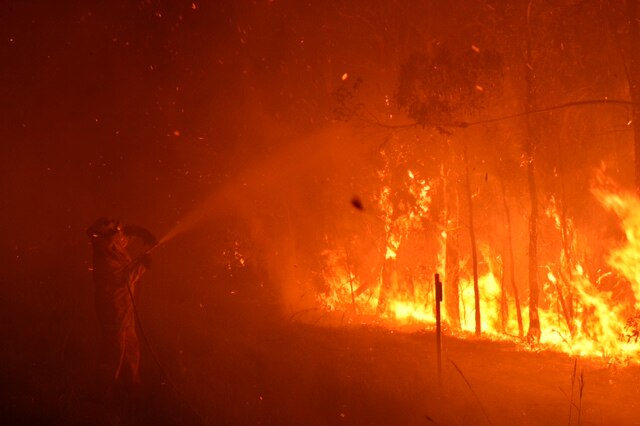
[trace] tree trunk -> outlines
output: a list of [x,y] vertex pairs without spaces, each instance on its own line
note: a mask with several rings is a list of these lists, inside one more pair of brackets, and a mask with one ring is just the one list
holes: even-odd
[[538,211],[536,192],[533,157],[531,155],[527,169],[527,173],[530,203],[529,243],[529,330],[527,335],[529,339],[539,341],[541,331],[540,326],[538,310],[539,294],[537,275],[537,209]]
[[638,0],[627,0],[626,5],[627,13],[627,17],[629,21],[629,45],[628,49],[629,55],[629,71],[628,73],[630,98],[633,103],[632,107],[632,120],[634,132],[634,145],[635,183],[636,191],[640,196],[640,107],[637,102],[640,102],[640,24],[638,21]]
[[459,288],[459,279],[460,275],[459,266],[459,229],[451,229],[447,231],[446,244],[446,267],[445,272],[447,281],[444,284],[444,297],[447,321],[453,330],[460,330],[460,311]]
[[[448,188],[447,181],[447,177],[443,176],[443,180],[445,208],[444,219],[446,237],[445,246],[445,267],[444,296],[445,310],[447,321],[452,330],[460,330],[459,291],[459,251],[458,244],[459,240],[458,236],[459,232],[459,205],[457,191],[452,191]],[[450,200],[453,200],[454,208],[452,208]]]
[[473,279],[475,310],[475,334],[479,337],[481,334],[481,323],[480,300],[478,277],[478,267],[477,250],[474,225],[474,220],[471,185],[470,182],[469,164],[466,139],[463,143],[465,168],[465,183],[468,207],[469,233],[471,248]]
[[395,286],[397,278],[396,275],[396,263],[394,258],[385,258],[382,271],[382,279],[376,312],[379,316],[386,312],[388,303],[388,297],[390,292]]
[[514,294],[516,308],[517,318],[519,336],[521,339],[524,335],[523,321],[518,289],[516,284],[515,275],[515,263],[513,247],[513,239],[511,222],[510,213],[506,198],[506,192],[503,180],[500,180],[503,197],[503,207],[505,212],[508,241],[509,263],[510,280]]
[[[537,130],[533,122],[534,117],[526,115],[525,157],[527,164],[527,178],[530,203],[529,240],[529,329],[526,337],[532,341],[539,342],[541,330],[538,311],[539,295],[539,290],[537,276],[537,226],[538,208],[535,178],[535,164],[534,159],[537,142]],[[526,108],[528,112],[534,110],[534,74],[532,60],[532,49],[531,45],[532,39],[530,17],[532,1],[530,1],[527,10],[526,18],[527,22],[525,78],[526,90]]]
[[506,292],[506,284],[504,258],[500,269],[500,329],[501,333],[505,334],[507,329],[508,319],[508,310]]
[[[571,237],[567,217],[567,208],[564,177],[564,161],[561,143],[557,142],[558,175],[560,182],[560,198],[558,208],[560,216],[560,222],[562,246],[563,253],[560,264],[559,282],[555,284],[564,317],[571,336],[574,336],[573,317],[572,264],[573,264],[571,249]],[[566,271],[566,276],[563,272],[563,267]],[[566,289],[566,295],[564,292],[564,286]]]

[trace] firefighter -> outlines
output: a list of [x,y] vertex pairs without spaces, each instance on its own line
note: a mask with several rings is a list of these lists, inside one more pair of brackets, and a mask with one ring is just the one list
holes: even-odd
[[[149,250],[157,244],[156,238],[147,229],[136,226],[122,226],[119,220],[104,218],[98,219],[87,231],[92,243],[93,253],[93,279],[95,283],[95,299],[98,319],[103,333],[104,341],[103,368],[108,370],[110,391],[115,385],[135,389],[140,385],[139,369],[140,349],[136,329],[136,322],[134,300],[137,285],[142,275],[150,266]],[[139,238],[144,245],[143,254],[134,258],[126,251],[130,238]]]

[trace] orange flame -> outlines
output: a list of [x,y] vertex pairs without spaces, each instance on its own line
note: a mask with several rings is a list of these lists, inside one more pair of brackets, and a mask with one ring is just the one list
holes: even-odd
[[[579,236],[571,219],[560,215],[556,202],[552,199],[546,213],[561,236],[562,247],[555,256],[557,260],[544,266],[548,272],[543,286],[540,318],[542,333],[539,347],[580,356],[601,357],[607,361],[630,362],[640,361],[636,322],[640,324],[633,311],[640,309],[640,200],[634,195],[600,185],[592,191],[598,201],[618,217],[626,236],[626,242],[609,253],[608,264],[612,271],[595,278],[588,275],[583,266],[584,260],[580,251]],[[323,308],[332,311],[350,311],[365,316],[372,316],[390,326],[420,325],[429,327],[435,323],[433,284],[431,276],[414,274],[407,283],[401,269],[395,263],[402,245],[414,231],[423,231],[422,225],[429,216],[432,199],[432,183],[414,171],[408,169],[402,183],[414,202],[410,205],[402,205],[402,201],[393,200],[393,188],[389,185],[383,185],[377,201],[386,236],[385,265],[391,265],[386,272],[384,267],[373,285],[363,286],[351,267],[346,249],[328,250],[323,251],[324,269],[322,274],[327,289],[318,295],[318,301]],[[502,260],[488,244],[480,242],[480,262],[483,273],[479,279],[483,334],[488,338],[519,341],[514,302],[505,293],[502,270]],[[468,335],[475,330],[474,294],[467,261],[463,259],[460,266],[461,274],[459,290],[461,335]],[[634,298],[632,302],[617,299],[601,282],[616,274],[629,281]],[[438,262],[443,271],[446,231],[442,231]],[[523,307],[522,318],[528,318],[527,308]],[[379,175],[384,180],[385,172]]]

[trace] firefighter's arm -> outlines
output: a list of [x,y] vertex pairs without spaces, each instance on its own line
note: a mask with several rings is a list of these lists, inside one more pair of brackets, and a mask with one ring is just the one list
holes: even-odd
[[126,267],[123,271],[127,280],[131,282],[136,281],[143,275],[146,270],[150,269],[151,263],[151,258],[148,253],[140,256],[131,261]]
[[157,240],[155,236],[151,232],[145,228],[139,226],[133,225],[128,225],[123,228],[124,235],[137,237],[143,240],[145,244],[151,247],[155,246],[157,244]]

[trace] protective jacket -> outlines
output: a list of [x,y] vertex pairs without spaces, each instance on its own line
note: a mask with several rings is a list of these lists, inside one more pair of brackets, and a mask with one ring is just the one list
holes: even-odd
[[136,331],[136,318],[134,308],[134,299],[138,282],[149,265],[148,254],[134,260],[125,249],[131,236],[140,237],[150,246],[155,245],[155,240],[151,234],[143,228],[135,227],[122,228],[119,222],[111,219],[99,219],[87,232],[91,239],[93,248],[93,278],[95,285],[95,300],[98,319],[104,335],[107,364],[112,371],[114,383],[133,385],[139,384],[140,347]]

